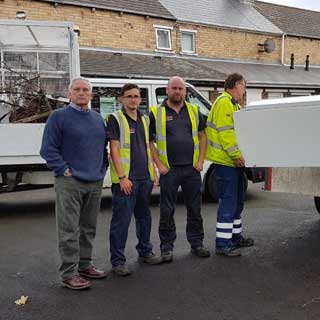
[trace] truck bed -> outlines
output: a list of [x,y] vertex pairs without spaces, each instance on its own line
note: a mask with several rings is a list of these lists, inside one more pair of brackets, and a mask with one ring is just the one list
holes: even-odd
[[45,124],[0,124],[0,135],[1,139],[0,148],[0,166],[21,165],[41,164],[45,164],[45,161],[41,158],[39,153],[41,145],[43,130]]

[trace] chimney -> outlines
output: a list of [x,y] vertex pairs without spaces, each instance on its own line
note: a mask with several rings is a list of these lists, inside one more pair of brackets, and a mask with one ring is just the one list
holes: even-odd
[[310,65],[309,55],[306,56],[305,67],[305,71],[309,71],[309,63]]
[[294,67],[294,53],[291,53],[290,62],[290,69],[292,69],[293,71]]

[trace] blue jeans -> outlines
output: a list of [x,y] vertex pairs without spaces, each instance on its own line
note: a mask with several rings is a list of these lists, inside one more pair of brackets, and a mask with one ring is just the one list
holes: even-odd
[[244,168],[237,168],[220,165],[215,165],[215,171],[217,186],[217,190],[219,201],[217,220],[217,225],[216,246],[220,248],[232,246],[241,236],[242,228],[241,213],[244,207],[244,198],[245,194],[244,189]]
[[186,231],[187,239],[192,248],[202,247],[204,235],[203,222],[201,214],[201,174],[191,165],[188,166],[181,166],[171,167],[168,173],[160,176],[160,188],[161,192],[160,203],[160,213],[159,234],[161,242],[160,246],[161,252],[173,251],[174,243],[176,239],[176,228],[174,218],[175,206],[177,198],[179,185],[181,187],[187,210],[187,222]]
[[128,231],[132,215],[134,213],[136,224],[136,235],[138,239],[138,243],[136,246],[139,256],[145,256],[151,253],[153,248],[152,244],[150,242],[151,224],[152,222],[150,209],[149,205],[153,186],[153,182],[149,179],[143,180],[133,180],[132,193],[128,195],[121,191],[120,184],[112,184],[112,209],[113,213],[110,228],[110,242],[111,262],[113,267],[125,264],[126,260],[124,253],[128,235]]

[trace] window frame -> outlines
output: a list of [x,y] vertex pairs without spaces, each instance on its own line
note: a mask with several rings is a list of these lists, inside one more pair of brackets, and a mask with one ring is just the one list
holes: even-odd
[[[172,40],[171,33],[173,29],[173,27],[157,25],[154,25],[156,36],[156,50],[170,52],[168,51],[172,51]],[[167,32],[168,36],[169,44],[169,48],[164,47],[160,47],[159,42],[158,30],[159,31],[163,31]]]
[[[184,29],[180,29],[181,39],[181,53],[185,54],[189,54],[194,55],[196,54],[196,36],[197,32],[196,30]],[[191,34],[193,37],[193,51],[185,50],[183,48],[183,34]]]

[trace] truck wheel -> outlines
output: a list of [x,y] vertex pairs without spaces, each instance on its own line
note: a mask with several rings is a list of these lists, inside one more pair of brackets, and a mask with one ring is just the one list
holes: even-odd
[[[207,174],[205,187],[206,192],[205,193],[207,197],[207,199],[213,202],[218,202],[217,188],[216,184],[215,171],[214,169],[212,170],[210,170]],[[248,179],[245,173],[244,176],[244,192],[246,193],[248,186]]]
[[217,202],[218,200],[216,185],[216,180],[214,172],[215,172],[214,169],[207,173],[208,176],[206,178],[206,193],[207,199],[213,202]]
[[314,197],[314,202],[317,210],[319,214],[320,212],[320,197]]

